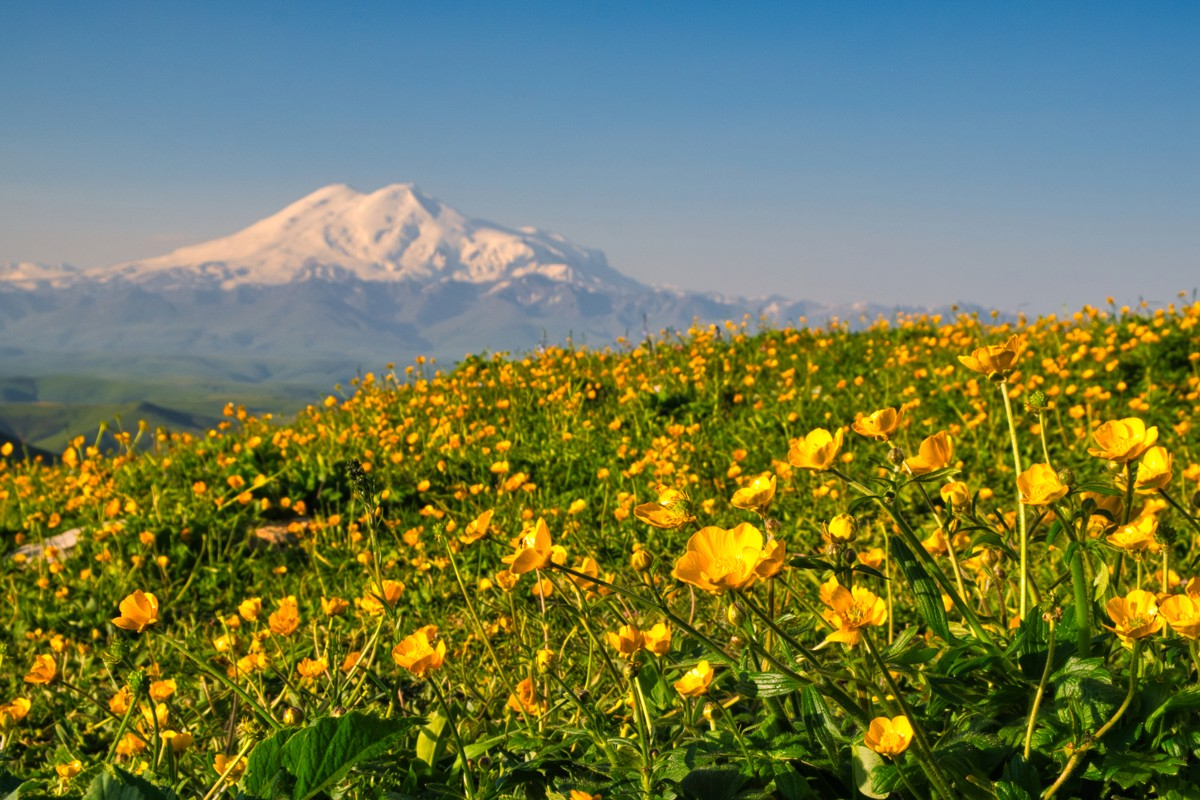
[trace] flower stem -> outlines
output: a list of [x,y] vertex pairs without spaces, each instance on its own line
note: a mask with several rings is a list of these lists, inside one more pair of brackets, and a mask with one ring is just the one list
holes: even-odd
[[447,717],[447,723],[450,727],[458,752],[462,767],[467,800],[474,800],[475,794],[474,780],[471,776],[463,743],[458,728],[457,721],[450,706],[446,700],[441,690],[437,679],[431,679],[429,682],[435,694]]
[[[1028,535],[1025,508],[1018,488],[1017,498],[1019,533],[1019,613],[1023,622],[1027,612],[1028,604]],[[1002,380],[999,385],[1003,400],[1010,436],[1015,471],[1018,476],[1022,472],[1018,442],[1011,402],[1009,397],[1007,380]]]
[[1051,614],[1047,619],[1049,629],[1046,662],[1035,695],[1030,712],[1024,745],[1024,758],[1027,763],[1031,755],[1031,744],[1037,713],[1051,672],[1055,653],[1056,629],[1054,618]]
[[1078,766],[1086,752],[1108,732],[1121,718],[1130,706],[1138,682],[1140,662],[1140,651],[1141,643],[1140,639],[1134,639],[1131,659],[1129,687],[1124,701],[1111,718],[1092,736],[1076,748],[1056,781],[1046,791],[1042,796],[1042,800],[1049,800],[1065,783],[1069,777]]

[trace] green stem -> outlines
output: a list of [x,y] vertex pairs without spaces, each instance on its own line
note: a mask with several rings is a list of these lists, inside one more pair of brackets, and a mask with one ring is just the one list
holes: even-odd
[[1065,783],[1069,777],[1077,767],[1085,754],[1120,720],[1129,707],[1135,692],[1140,670],[1140,651],[1141,643],[1140,639],[1134,639],[1131,659],[1129,688],[1123,702],[1111,718],[1092,736],[1076,748],[1059,776],[1052,786],[1042,795],[1042,800],[1049,800]]
[[[1019,557],[1020,564],[1019,615],[1024,622],[1028,606],[1028,535],[1025,510],[1025,506],[1021,499],[1020,490],[1017,489],[1017,498],[1019,533]],[[1011,403],[1008,393],[1008,385],[1006,380],[1002,380],[999,385],[1003,400],[1010,435],[1015,473],[1019,476],[1022,470],[1017,436]]]
[[274,729],[279,730],[285,727],[273,717],[256,699],[225,675],[214,669],[205,662],[191,654],[188,650],[168,637],[159,634],[158,639],[169,645],[194,663],[200,670],[232,690],[256,711],[260,717]]
[[438,679],[430,679],[430,684],[439,702],[446,714],[447,720],[458,751],[458,756],[462,766],[464,783],[468,800],[474,800],[475,794],[474,782],[467,761],[464,745],[459,732],[456,717],[441,691]]
[[636,674],[636,669],[631,669],[627,672],[639,733],[639,741],[642,758],[641,781],[643,796],[648,800],[653,799],[653,768],[652,743],[653,731],[643,693]]
[[860,628],[860,634],[889,688],[914,731],[914,739],[923,756],[922,765],[938,793],[952,800],[956,796],[954,790],[947,784],[923,729],[905,700],[901,691],[876,648],[868,631]]
[[1037,713],[1040,706],[1052,667],[1054,659],[1056,638],[1056,628],[1053,616],[1049,616],[1047,620],[1049,626],[1048,643],[1045,665],[1035,695],[1030,712],[1024,745],[1024,757],[1027,763],[1031,755],[1031,745]]

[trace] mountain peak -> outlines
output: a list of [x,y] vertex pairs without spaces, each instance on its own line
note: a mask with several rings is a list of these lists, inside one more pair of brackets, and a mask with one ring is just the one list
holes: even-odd
[[275,285],[333,275],[352,276],[364,281],[421,282],[441,280],[474,283],[499,283],[536,273],[550,280],[585,286],[631,289],[640,285],[610,267],[601,251],[574,245],[563,237],[533,228],[512,229],[468,217],[409,183],[395,183],[366,194],[344,184],[332,184],[318,189],[272,215],[232,235],[177,250],[160,257],[121,264],[94,272],[93,277],[139,281],[187,280],[198,276],[219,282],[224,289],[243,284]]

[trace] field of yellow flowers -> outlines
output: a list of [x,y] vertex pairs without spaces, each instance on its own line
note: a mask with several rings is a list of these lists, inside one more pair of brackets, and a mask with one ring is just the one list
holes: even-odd
[[1200,492],[1200,302],[1158,309],[1086,308],[1069,318],[1005,324],[976,319],[903,318],[853,334],[845,327],[771,329],[731,323],[604,349],[553,348],[523,357],[470,357],[448,372],[426,362],[363,377],[286,423],[227,406],[222,425],[200,437],[144,428],[118,433],[115,453],[78,438],[53,466],[5,452],[0,464],[0,797],[173,798],[467,797],[472,798],[1058,798],[1200,796],[1200,651]]

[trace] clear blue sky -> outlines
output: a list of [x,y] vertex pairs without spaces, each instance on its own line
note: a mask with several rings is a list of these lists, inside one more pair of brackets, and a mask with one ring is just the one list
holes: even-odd
[[146,257],[237,230],[323,185],[342,181],[363,190],[408,180],[471,216],[549,229],[606,252],[612,265],[641,281],[752,295],[772,293],[813,300],[935,304],[963,299],[1013,310],[1071,310],[1111,295],[1163,302],[1200,285],[1200,2],[425,3],[47,2],[6,3],[0,20],[0,260],[104,264]]

